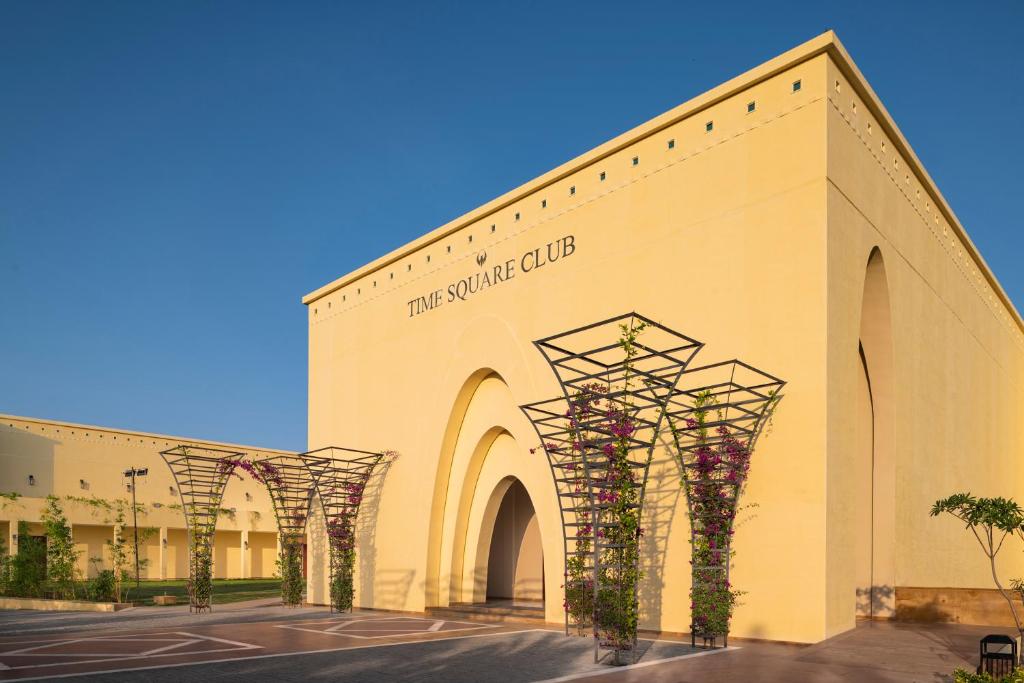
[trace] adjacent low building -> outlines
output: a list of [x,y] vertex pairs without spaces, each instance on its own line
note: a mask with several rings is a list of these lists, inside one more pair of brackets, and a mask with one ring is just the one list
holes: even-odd
[[[140,541],[141,577],[145,579],[188,579],[188,545],[185,521],[176,484],[159,452],[182,444],[240,451],[256,458],[282,451],[176,437],[0,414],[0,536],[10,553],[17,548],[18,522],[28,522],[28,534],[41,535],[40,514],[49,495],[57,498],[68,518],[79,555],[79,569],[83,578],[94,576],[98,569],[111,567],[107,542],[113,539],[118,504],[128,512],[122,535],[131,543],[135,537],[131,514],[132,480],[123,474],[130,469],[147,469],[146,475],[135,479]],[[254,578],[275,576],[277,555],[277,527],[269,495],[263,486],[247,477],[232,479],[226,488],[216,534],[214,569],[215,578]]]

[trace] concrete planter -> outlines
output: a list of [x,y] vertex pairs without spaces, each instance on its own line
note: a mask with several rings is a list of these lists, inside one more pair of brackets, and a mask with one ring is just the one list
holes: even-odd
[[[895,590],[896,619],[900,621],[952,623],[1009,627],[1016,626],[1004,597],[994,588],[907,587],[897,586]],[[1019,595],[1010,590],[1010,596],[1019,614],[1024,613],[1024,606]]]
[[161,596],[154,596],[153,600],[155,605],[177,605],[177,596],[169,595],[163,595]]
[[131,603],[90,602],[86,601],[44,599],[34,598],[20,598],[0,597],[0,609],[9,610],[73,611],[98,612],[115,612],[133,606]]

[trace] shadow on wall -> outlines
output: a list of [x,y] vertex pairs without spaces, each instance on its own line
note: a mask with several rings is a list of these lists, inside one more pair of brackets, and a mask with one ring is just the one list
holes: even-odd
[[[329,561],[326,528],[320,498],[313,492],[310,497],[310,503],[306,526],[306,537],[307,549],[305,563],[306,597],[307,601],[325,605],[330,603],[329,590],[326,573]],[[280,576],[280,569],[275,562],[275,576]],[[314,558],[321,558],[321,561],[314,561]]]
[[639,613],[641,628],[660,631],[662,627],[663,605],[663,596],[665,585],[665,567],[668,542],[680,495],[681,487],[673,465],[675,459],[672,455],[670,440],[663,437],[661,446],[653,454],[646,486],[641,523],[643,534],[640,541],[640,568],[642,575],[638,589]]
[[386,476],[397,456],[397,453],[389,452],[382,457],[365,485],[356,523],[356,537],[358,541],[359,579],[358,604],[366,607],[375,606],[375,586],[377,577],[376,564],[377,559],[376,532],[379,514],[381,494]]
[[895,591],[892,586],[884,585],[880,586],[858,587],[856,591],[856,613],[860,615],[876,615],[889,613],[889,611],[895,603]]
[[[14,492],[26,497],[43,498],[54,493],[55,462],[55,445],[62,442],[39,435],[10,423],[1,423],[0,428],[0,487],[0,492],[9,493]],[[3,516],[15,518],[9,506],[0,511]]]
[[[492,586],[493,577],[490,573],[489,568],[478,568],[473,571],[473,576],[478,585],[487,585],[487,591],[486,602],[476,604],[485,604],[497,601],[504,603],[510,601],[514,603],[543,604],[545,600],[545,586],[543,578],[516,578],[515,583],[515,589],[512,596],[503,595],[506,591],[501,590],[501,583],[496,591]],[[465,603],[451,603],[455,604],[467,604]]]
[[385,570],[376,570],[373,585],[373,594],[374,600],[373,604],[361,603],[364,607],[379,607],[387,609],[406,609],[406,602],[415,574],[414,570]]
[[[895,592],[895,617],[897,621],[944,623],[954,623],[970,625],[983,625],[993,627],[1015,627],[1012,614],[1004,596],[994,589],[959,588],[907,587],[899,586]],[[1024,611],[1024,603],[1020,596],[1010,591],[1010,597],[1018,614]]]

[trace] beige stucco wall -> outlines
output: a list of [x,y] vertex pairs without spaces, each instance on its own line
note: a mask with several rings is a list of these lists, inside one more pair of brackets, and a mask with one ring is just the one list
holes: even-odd
[[[891,319],[893,427],[882,462],[875,469],[892,468],[893,483],[875,490],[875,504],[892,528],[891,537],[875,552],[890,556],[884,572],[895,586],[934,587],[991,587],[989,565],[961,524],[950,518],[931,519],[927,512],[934,501],[957,491],[1021,498],[1023,439],[1019,418],[1024,396],[1024,338],[1013,310],[1000,299],[1003,294],[897,131],[891,130],[866,88],[849,66],[830,59],[828,85],[829,479],[829,585],[829,627],[831,633],[848,627],[852,548],[848,534],[870,507],[870,499],[846,484],[857,465],[853,400],[860,361],[856,352],[867,263],[873,249],[879,250],[888,283]],[[1002,558],[1003,577],[1024,575],[1024,548],[1010,542]]]
[[265,532],[250,532],[248,537],[252,559],[251,576],[255,578],[273,577],[277,574],[277,534]]
[[[88,561],[94,557],[104,558],[100,568],[109,568],[110,559],[106,541],[113,538],[114,513],[108,506],[121,499],[129,512],[122,534],[130,546],[134,542],[130,506],[131,494],[122,473],[131,467],[148,468],[148,476],[137,479],[137,502],[143,507],[139,515],[139,528],[153,530],[142,534],[139,557],[149,560],[142,572],[143,579],[188,578],[187,539],[180,498],[170,471],[158,452],[182,443],[201,446],[232,448],[253,457],[282,452],[242,446],[0,414],[0,493],[17,493],[20,497],[13,501],[0,497],[0,522],[8,530],[3,539],[9,548],[19,520],[37,523],[49,494],[58,497],[72,527],[76,548],[81,551],[78,567],[83,577],[93,577],[98,566]],[[230,479],[221,507],[235,512],[219,516],[215,553],[215,573],[218,578],[240,578],[252,576],[252,567],[259,564],[261,577],[276,574],[276,524],[269,496],[262,485],[247,477]],[[258,544],[243,549],[243,534],[262,535]]]
[[[762,441],[747,500],[760,506],[746,515],[738,531],[735,583],[749,591],[736,615],[737,633],[790,640],[815,640],[825,631],[825,611],[802,606],[823,603],[825,592],[825,400],[826,318],[825,57],[819,56],[735,94],[676,121],[659,120],[573,165],[575,170],[552,172],[510,200],[502,198],[420,245],[389,258],[390,263],[308,297],[310,329],[310,448],[331,444],[400,451],[381,494],[373,547],[359,546],[376,557],[376,584],[356,597],[365,606],[411,610],[483,597],[475,577],[486,576],[487,549],[479,541],[493,522],[495,486],[510,476],[522,481],[535,505],[544,549],[548,621],[561,622],[561,583],[562,542],[554,490],[543,454],[529,454],[537,436],[516,406],[556,395],[558,388],[549,369],[530,343],[535,338],[634,309],[707,343],[704,362],[739,357],[788,379],[792,386],[771,434]],[[653,477],[660,486],[647,515],[653,530],[645,547],[644,628],[688,630],[689,551],[686,515],[672,461],[660,453]],[[481,271],[474,258],[485,249],[487,269],[515,258],[516,277],[468,297],[410,317],[410,301]],[[524,272],[522,256],[572,236],[573,252],[541,268]]]
[[[512,476],[522,482],[535,505],[544,549],[547,620],[561,622],[562,544],[554,489],[531,427],[516,406],[557,395],[558,385],[530,341],[633,309],[706,343],[702,363],[738,357],[789,381],[772,429],[759,443],[736,537],[733,583],[747,592],[733,619],[734,635],[812,642],[853,627],[864,572],[885,587],[910,584],[968,586],[988,584],[968,537],[952,522],[927,518],[929,503],[958,488],[1010,495],[1019,484],[1020,438],[1013,433],[1013,411],[1020,411],[1022,358],[1019,320],[969,242],[933,221],[937,205],[947,221],[949,210],[833,34],[825,34],[540,177],[305,297],[309,316],[309,445],[398,450],[372,514],[373,540],[362,537],[358,552],[373,556],[373,576],[361,576],[357,601],[366,606],[412,610],[481,598],[478,576],[486,576],[487,543],[502,490]],[[656,451],[645,513],[641,627],[687,632],[689,619],[688,523],[674,464],[668,454]],[[890,368],[872,380],[873,401],[891,408],[881,426],[865,423],[865,379],[857,347],[862,335],[874,364]],[[448,299],[449,285],[496,267],[505,280],[462,299]],[[873,248],[881,250],[876,287],[861,331],[866,266]],[[526,273],[533,251],[549,246],[559,259]],[[892,301],[887,346],[878,319],[885,300]],[[908,157],[892,166],[894,149]]]

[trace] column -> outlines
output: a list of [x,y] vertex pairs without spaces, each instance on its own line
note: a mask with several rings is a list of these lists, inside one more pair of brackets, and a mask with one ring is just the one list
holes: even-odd
[[159,530],[159,579],[163,581],[167,579],[167,561],[168,531],[167,527],[163,526]]
[[15,519],[9,520],[8,538],[6,540],[9,555],[17,555],[17,544],[18,536],[17,531],[19,522]]
[[251,564],[249,544],[249,532],[246,528],[241,531],[241,567],[240,578],[246,579],[251,578]]

